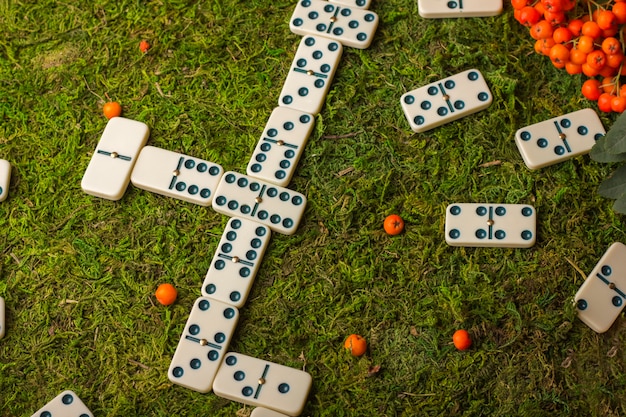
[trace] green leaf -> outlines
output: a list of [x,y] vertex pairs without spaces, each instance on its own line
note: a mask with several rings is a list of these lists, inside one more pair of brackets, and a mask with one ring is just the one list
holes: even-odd
[[626,165],[621,165],[615,172],[612,176],[605,180],[601,183],[598,189],[598,193],[605,198],[618,199],[622,198],[626,193]]
[[598,162],[606,162],[604,163],[626,161],[626,152],[617,154],[614,154],[612,148],[610,148],[610,144],[607,139],[609,134],[608,132],[607,135],[598,139],[595,144],[592,148],[590,152],[590,158]]
[[623,197],[616,200],[613,205],[613,209],[614,211],[622,214],[626,214],[626,196],[623,196]]
[[605,135],[605,144],[603,148],[607,153],[614,155],[626,153],[626,113],[622,113],[615,121]]

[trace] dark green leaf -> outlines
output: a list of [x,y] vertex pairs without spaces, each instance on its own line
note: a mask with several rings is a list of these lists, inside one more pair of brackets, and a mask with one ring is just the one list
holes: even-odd
[[616,199],[620,198],[626,194],[626,165],[621,165],[615,172],[612,176],[605,180],[601,183],[598,189],[598,193],[602,196],[607,198]]
[[626,113],[622,113],[615,121],[606,134],[606,146],[605,148],[608,153],[613,154],[621,154],[626,152]]
[[590,154],[590,158],[598,162],[606,162],[604,163],[626,161],[626,152],[617,154],[612,153],[612,151],[609,147],[609,142],[607,142],[608,132],[607,135],[597,140],[595,144],[592,148]]
[[623,198],[617,199],[613,205],[613,210],[618,213],[625,214],[626,214],[626,196],[624,196]]

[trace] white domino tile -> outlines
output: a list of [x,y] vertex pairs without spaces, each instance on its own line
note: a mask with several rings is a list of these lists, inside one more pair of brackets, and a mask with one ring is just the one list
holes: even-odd
[[131,173],[140,150],[148,140],[149,132],[148,126],[141,122],[120,117],[113,117],[108,122],[93,154],[81,181],[81,187],[84,192],[98,197],[115,201],[122,198],[129,184]]
[[610,328],[623,310],[626,300],[626,245],[616,242],[609,247],[579,289],[574,298],[579,319],[597,333],[604,333]]
[[250,405],[267,408],[291,416],[297,416],[301,414],[307,399],[312,383],[312,377],[306,372],[293,368],[233,352],[227,353],[214,381],[213,392],[218,396]]
[[203,295],[241,308],[245,303],[271,237],[271,232],[268,227],[251,220],[240,218],[230,218],[219,242],[201,289]]
[[135,187],[202,206],[210,206],[215,190],[224,171],[222,167],[218,164],[171,151],[151,146],[145,146],[140,153],[131,175],[131,182]]
[[189,389],[203,393],[211,391],[214,378],[222,361],[238,322],[239,312],[236,307],[216,300],[200,296],[194,303],[173,357],[168,372],[168,377],[171,382]]
[[319,114],[322,108],[343,52],[343,47],[341,43],[327,38],[316,36],[304,36],[300,42],[279,97],[278,105],[291,108],[315,115]]
[[536,240],[536,211],[532,206],[523,204],[490,204],[468,203],[455,203],[448,206],[446,210],[445,229],[445,241],[452,246],[527,248],[533,246]]
[[10,184],[11,172],[11,166],[9,162],[0,158],[0,202],[1,202],[7,199]]
[[324,0],[299,0],[290,20],[290,30],[294,33],[300,35],[306,35],[323,36],[338,42],[345,46],[363,49],[369,47],[374,37],[379,21],[378,15],[371,11],[357,7],[351,7],[339,2],[331,2]]
[[454,75],[429,84],[403,94],[400,100],[405,116],[412,130],[416,132],[423,132],[480,111],[489,107],[493,99],[491,92],[481,72],[476,69],[470,69]]
[[256,221],[267,226],[275,232],[288,235],[295,233],[306,208],[306,197],[302,194],[295,191],[262,181],[253,177],[231,171],[227,171],[223,176],[216,191],[212,206],[215,211],[231,217],[240,217]]
[[595,144],[597,140],[606,133],[601,121],[594,110],[589,108],[576,111],[518,129],[515,135],[515,142],[527,167],[531,169],[537,169],[565,161],[579,155],[587,154]]
[[418,11],[419,15],[425,18],[453,18],[476,17],[484,17],[495,16],[501,14],[503,10],[503,0],[418,0]]
[[68,390],[63,392],[56,397],[32,415],[31,417],[93,417],[92,413],[78,396],[77,394],[70,390]]
[[272,112],[268,120],[247,167],[247,174],[265,181],[282,186],[287,186],[293,175],[315,123],[313,115],[298,110],[285,107],[276,107]]

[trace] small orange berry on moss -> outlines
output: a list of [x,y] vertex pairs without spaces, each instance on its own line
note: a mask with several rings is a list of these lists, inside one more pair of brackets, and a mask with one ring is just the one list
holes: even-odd
[[169,305],[173,304],[177,297],[177,291],[175,287],[171,284],[167,283],[163,283],[158,286],[155,295],[157,301],[163,305]]
[[348,350],[352,355],[357,357],[361,356],[366,353],[367,348],[367,344],[366,339],[359,335],[355,334],[350,334],[346,339],[344,343],[344,348]]

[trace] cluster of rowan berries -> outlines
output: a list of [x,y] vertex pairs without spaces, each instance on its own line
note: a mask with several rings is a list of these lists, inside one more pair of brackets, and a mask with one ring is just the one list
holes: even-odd
[[511,0],[516,20],[529,28],[531,37],[535,40],[534,48],[536,52],[548,56],[555,67],[563,69],[572,75],[581,74],[589,78],[582,85],[582,95],[590,100],[597,101],[598,107],[601,111],[622,113],[626,108],[626,83],[622,84],[621,76],[626,76],[626,60],[624,52],[624,44],[623,29],[626,22],[626,0]]

